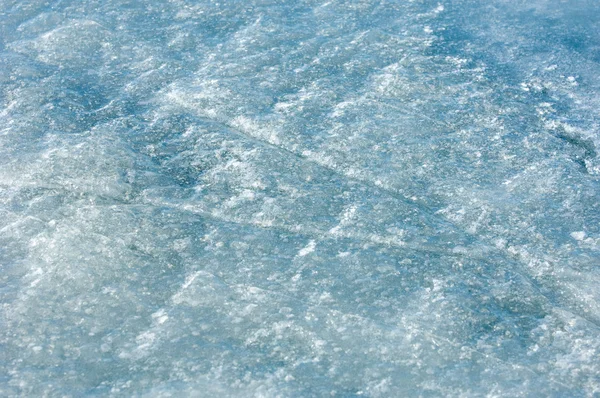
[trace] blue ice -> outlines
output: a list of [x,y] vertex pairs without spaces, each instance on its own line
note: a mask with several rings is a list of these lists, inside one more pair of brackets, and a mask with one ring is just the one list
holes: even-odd
[[589,0],[402,0],[220,0],[26,0],[0,0],[0,396],[54,396],[409,397],[546,396],[591,397],[600,395],[600,2]]

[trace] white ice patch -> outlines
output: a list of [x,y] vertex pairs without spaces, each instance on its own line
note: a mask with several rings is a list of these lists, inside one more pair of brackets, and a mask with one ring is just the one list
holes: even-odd
[[316,241],[312,240],[310,240],[307,246],[298,251],[298,255],[299,257],[303,257],[315,251],[316,245]]

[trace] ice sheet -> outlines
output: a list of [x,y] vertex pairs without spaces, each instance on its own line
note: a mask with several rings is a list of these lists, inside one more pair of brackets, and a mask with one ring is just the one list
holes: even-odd
[[600,118],[600,6],[596,1],[508,0],[320,1],[16,1],[0,1],[0,396],[371,396],[594,396],[600,393]]

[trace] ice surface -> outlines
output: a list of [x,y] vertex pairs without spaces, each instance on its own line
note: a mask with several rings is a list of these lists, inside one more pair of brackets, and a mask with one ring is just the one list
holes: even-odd
[[600,3],[591,0],[229,1],[0,0],[0,396],[374,396],[597,396],[600,391]]

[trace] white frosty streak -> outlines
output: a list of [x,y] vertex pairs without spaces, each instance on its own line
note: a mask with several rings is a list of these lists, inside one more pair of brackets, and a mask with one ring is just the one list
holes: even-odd
[[303,257],[315,251],[316,244],[315,240],[310,240],[307,246],[302,249],[298,252],[298,256]]

